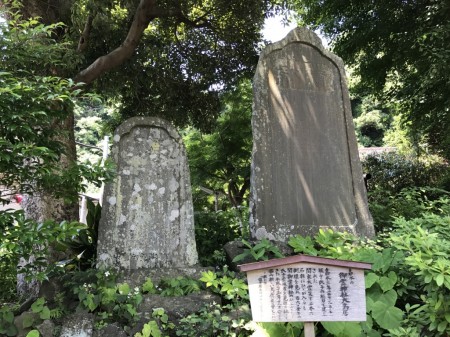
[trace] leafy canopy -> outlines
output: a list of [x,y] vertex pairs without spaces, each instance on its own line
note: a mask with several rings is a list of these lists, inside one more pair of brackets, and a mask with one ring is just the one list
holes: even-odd
[[430,144],[448,158],[450,158],[450,98],[448,94],[450,87],[448,76],[450,69],[450,4],[447,0],[425,1],[382,0],[376,1],[301,0],[293,6],[298,10],[303,23],[322,30],[332,41],[334,52],[344,59],[347,64],[354,67],[356,73],[360,78],[359,90],[378,94],[393,103],[398,103],[405,114],[405,121],[411,122],[411,130],[415,133],[426,135]]
[[60,28],[60,24],[45,26],[34,19],[22,20],[20,16],[13,13],[7,25],[1,26],[0,39],[0,48],[2,52],[2,70],[0,74],[0,185],[12,188],[11,192],[31,193],[43,189],[50,191],[56,196],[75,197],[71,191],[83,189],[81,176],[88,175],[95,179],[99,177],[99,172],[74,163],[65,172],[58,169],[62,156],[71,156],[70,150],[60,140],[68,134],[64,129],[76,100],[81,98],[81,90],[73,90],[74,84],[73,80],[47,75],[63,64],[66,57],[71,58],[67,43],[56,43],[52,36],[55,31]]

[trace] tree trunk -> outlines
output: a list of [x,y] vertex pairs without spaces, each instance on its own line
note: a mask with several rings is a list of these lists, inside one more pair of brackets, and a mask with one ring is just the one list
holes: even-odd
[[[65,221],[78,221],[79,217],[79,206],[77,201],[70,203],[65,202],[64,200],[53,197],[51,191],[43,191],[41,190],[32,195],[26,195],[22,202],[22,206],[24,210],[26,218],[39,222],[51,219],[58,223]],[[63,170],[67,168],[76,161],[76,147],[74,133],[74,115],[73,111],[67,119],[62,123],[55,126],[60,128],[64,131],[63,135],[59,140],[66,146],[66,154],[61,156],[60,161],[60,169]],[[40,284],[36,280],[26,281],[24,274],[17,274],[17,292],[19,296],[34,297],[38,296],[40,289]],[[65,259],[70,258],[70,251],[59,252],[49,246],[49,254],[47,257],[49,264]],[[21,259],[18,266],[23,266],[34,261],[32,256],[29,260]],[[77,196],[77,191],[73,190],[73,195]],[[40,249],[37,245],[36,249]]]

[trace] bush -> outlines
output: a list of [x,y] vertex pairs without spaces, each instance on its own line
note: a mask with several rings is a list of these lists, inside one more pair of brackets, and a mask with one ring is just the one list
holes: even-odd
[[432,212],[445,215],[448,211],[448,202],[446,205],[450,190],[444,190],[446,180],[450,174],[450,170],[447,164],[442,162],[426,162],[396,153],[384,153],[370,156],[362,162],[364,171],[371,174],[371,179],[368,180],[368,189],[369,207],[372,214],[377,232],[391,229],[393,217],[400,216],[410,219],[421,216],[422,212]]
[[426,212],[435,214],[446,215],[450,215],[450,192],[435,188],[424,187],[420,188],[406,188],[395,194],[389,194],[379,190],[376,194],[372,192],[372,201],[369,205],[370,210],[373,217],[377,232],[391,230],[393,223],[395,217],[402,217],[408,220],[419,217]]
[[409,156],[402,155],[394,152],[387,152],[379,154],[367,156],[362,162],[364,172],[372,174],[368,182],[368,187],[369,193],[383,191],[392,194],[399,193],[402,189],[410,187],[422,187],[426,186],[435,187],[439,187],[441,181],[445,176],[449,174],[449,166],[444,163],[436,162],[428,163]]
[[324,323],[317,336],[328,336],[327,332],[333,336],[359,337],[362,332],[364,336],[379,336],[396,337],[424,336],[431,337],[448,336],[450,331],[450,263],[447,259],[450,254],[450,217],[425,212],[421,217],[409,220],[402,218],[396,218],[393,224],[393,231],[380,237],[378,242],[362,240],[346,233],[337,233],[330,231],[322,231],[313,238],[297,236],[291,238],[289,242],[297,253],[372,263],[372,270],[366,274],[366,292],[368,321],[345,325],[343,332],[338,323]]
[[244,208],[239,209],[233,208],[226,211],[211,212],[207,211],[195,213],[195,234],[200,263],[204,266],[218,265],[219,267],[226,261],[221,256],[222,248],[227,242],[232,241],[247,235],[248,231],[248,209]]

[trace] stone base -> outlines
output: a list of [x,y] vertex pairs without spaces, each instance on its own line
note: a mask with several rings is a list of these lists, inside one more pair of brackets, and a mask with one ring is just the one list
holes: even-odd
[[198,266],[191,266],[193,267],[177,268],[170,268],[148,269],[142,269],[125,272],[124,271],[120,272],[118,281],[128,283],[131,287],[140,286],[145,282],[146,278],[150,278],[155,285],[159,284],[163,279],[169,279],[179,277],[187,277],[197,279],[201,278],[203,272],[214,269],[210,267],[209,268]]

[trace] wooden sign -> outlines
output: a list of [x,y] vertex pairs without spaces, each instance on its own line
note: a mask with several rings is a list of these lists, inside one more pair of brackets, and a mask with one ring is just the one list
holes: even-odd
[[371,269],[371,265],[366,263],[339,260],[300,255],[285,258],[247,264],[239,266],[240,270],[247,272],[251,307],[253,320],[259,322],[303,322],[326,321],[366,321],[366,314],[364,269]]

